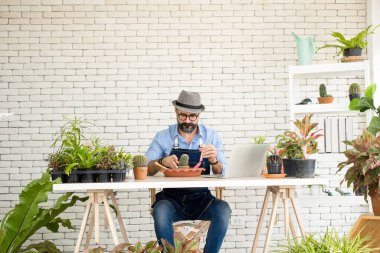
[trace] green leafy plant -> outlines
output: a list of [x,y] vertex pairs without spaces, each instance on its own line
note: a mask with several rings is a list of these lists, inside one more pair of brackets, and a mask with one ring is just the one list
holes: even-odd
[[[73,227],[69,219],[63,219],[58,216],[68,208],[76,204],[77,201],[85,202],[88,197],[80,198],[72,193],[66,193],[57,200],[52,208],[42,208],[38,206],[42,203],[47,202],[48,198],[48,193],[52,192],[53,184],[60,183],[60,178],[54,181],[50,181],[50,175],[48,171],[43,174],[41,178],[31,181],[23,190],[19,196],[19,203],[3,217],[0,227],[0,253],[15,253],[19,252],[25,241],[41,228],[45,227],[52,232],[58,232],[59,226],[61,225],[72,230]],[[44,242],[42,243],[29,246],[24,250],[34,249],[38,249],[42,252],[55,252],[48,250],[54,248],[50,242]],[[27,251],[31,252],[35,251]]]
[[357,83],[352,83],[349,88],[349,95],[356,94],[360,94],[360,85]]
[[263,144],[265,142],[265,138],[262,136],[254,136],[252,139],[254,144]]
[[367,201],[368,195],[373,196],[379,191],[380,187],[379,175],[380,171],[380,136],[376,136],[367,130],[363,130],[363,133],[356,139],[352,141],[343,141],[346,145],[353,147],[343,152],[347,159],[347,160],[338,164],[338,173],[347,166],[349,166],[341,183],[345,181],[347,182],[347,187],[353,186],[354,191],[363,190],[365,200]]
[[80,119],[76,117],[72,120],[68,120],[60,130],[60,132],[52,145],[53,148],[57,147],[60,142],[60,145],[58,149],[55,153],[50,154],[48,159],[49,163],[48,167],[54,170],[66,171],[64,172],[69,175],[72,170],[100,169],[104,170],[115,169],[130,169],[132,165],[132,155],[129,153],[125,153],[123,150],[117,151],[114,146],[102,146],[100,138],[94,138],[91,140],[91,144],[86,145],[84,144],[85,138],[82,131],[89,123]]
[[374,105],[374,96],[376,89],[376,84],[370,84],[365,91],[365,96],[358,99],[356,98],[351,101],[349,105],[349,109],[355,111],[366,112],[364,111],[370,110],[376,115],[372,117],[369,125],[367,129],[370,132],[375,135],[377,134],[377,133],[380,129],[380,106],[376,108]]
[[331,47],[336,48],[339,50],[337,54],[338,56],[342,54],[346,49],[353,48],[361,48],[363,49],[367,47],[367,43],[366,38],[369,35],[374,33],[376,29],[380,26],[380,24],[374,27],[372,26],[374,25],[370,25],[363,30],[359,32],[356,36],[350,39],[346,39],[342,33],[338,32],[333,32],[331,35],[335,38],[337,43],[339,44],[326,44],[318,49],[318,50]]
[[168,241],[164,240],[162,240],[162,243],[164,247],[164,253],[199,253],[203,252],[199,249],[199,241],[195,240],[189,241],[180,240],[176,239],[174,241],[174,246],[169,243]]
[[351,237],[345,234],[344,233],[341,237],[336,230],[332,229],[330,230],[327,228],[325,233],[318,236],[314,234],[307,234],[306,238],[296,239],[294,240],[288,239],[286,243],[280,245],[278,250],[274,251],[280,253],[365,253],[376,252],[379,250],[371,247],[372,243],[367,237],[361,237],[358,235]]
[[279,150],[278,154],[282,157],[285,157],[291,159],[307,159],[310,154],[314,154],[318,152],[318,145],[316,140],[321,136],[321,134],[317,134],[319,130],[312,132],[317,127],[318,123],[312,123],[311,120],[312,114],[306,114],[302,120],[295,120],[294,124],[298,130],[299,133],[293,131],[287,130],[282,134],[277,136],[276,139]]

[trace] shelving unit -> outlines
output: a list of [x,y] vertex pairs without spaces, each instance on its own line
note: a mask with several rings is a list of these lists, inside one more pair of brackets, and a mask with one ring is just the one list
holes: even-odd
[[[362,62],[344,63],[322,64],[295,66],[289,66],[289,98],[290,120],[294,121],[297,114],[316,113],[321,113],[330,114],[343,112],[348,113],[350,112],[348,106],[350,102],[343,103],[321,104],[295,105],[300,101],[295,101],[296,95],[296,91],[299,85],[297,79],[318,78],[322,78],[341,77],[347,75],[357,75],[364,74],[365,89],[367,87],[370,81],[370,70],[368,61],[364,61]],[[370,122],[370,114],[367,112],[366,118],[366,122]]]

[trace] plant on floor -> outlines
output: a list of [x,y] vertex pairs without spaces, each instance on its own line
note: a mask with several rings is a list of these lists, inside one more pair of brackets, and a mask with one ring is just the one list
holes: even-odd
[[344,56],[360,56],[361,54],[362,49],[366,48],[367,44],[366,37],[371,34],[374,34],[375,30],[379,27],[380,27],[380,24],[374,27],[372,26],[374,25],[370,25],[363,30],[359,32],[356,36],[350,39],[346,39],[341,32],[333,32],[331,35],[335,38],[338,43],[339,44],[327,44],[317,49],[319,50],[325,48],[330,48],[328,47],[336,48],[339,50],[337,54],[338,56],[342,54],[342,52]]
[[317,139],[322,135],[317,133],[320,130],[313,130],[317,127],[318,123],[312,123],[311,120],[312,114],[306,114],[302,120],[297,120],[293,123],[298,130],[298,133],[294,131],[288,130],[281,134],[276,137],[277,145],[279,149],[279,155],[284,158],[291,159],[288,161],[284,161],[285,173],[289,175],[294,175],[298,177],[313,177],[315,169],[315,159],[308,159],[309,155],[314,154],[318,152],[318,148]]
[[[54,181],[50,181],[50,175],[48,171],[43,174],[41,178],[31,181],[23,190],[19,196],[19,203],[3,217],[0,227],[0,253],[15,253],[20,252],[22,246],[33,234],[41,228],[45,227],[52,232],[58,232],[59,225],[70,229],[74,229],[69,219],[63,219],[58,216],[68,208],[76,204],[77,201],[85,202],[88,197],[80,198],[72,193],[66,193],[57,200],[52,208],[40,208],[40,204],[47,202],[48,198],[48,193],[52,192],[53,184],[60,183],[60,178]],[[46,241],[41,243],[28,246],[25,250],[32,253],[31,249],[38,249],[38,252],[61,252],[50,242]]]
[[326,85],[324,84],[320,84],[319,89],[319,91],[320,97],[318,98],[319,104],[325,104],[332,103],[334,99],[334,97],[330,95],[327,94],[327,92]]
[[371,246],[373,243],[366,237],[361,237],[358,235],[351,237],[344,233],[341,237],[335,229],[331,229],[327,228],[325,232],[318,236],[315,234],[307,234],[305,238],[290,240],[292,239],[288,239],[285,243],[279,245],[279,249],[274,252],[283,253],[339,253],[363,253],[378,252],[378,249],[372,248]]
[[380,128],[380,106],[376,108],[374,104],[374,96],[376,89],[376,84],[370,84],[365,91],[365,96],[358,99],[356,98],[351,101],[349,107],[350,110],[364,112],[368,110],[371,110],[375,116],[372,116],[369,126],[367,128],[368,131],[375,135],[379,132]]
[[357,83],[352,83],[349,88],[349,98],[351,102],[354,98],[360,99],[360,85]]
[[379,176],[380,174],[380,136],[376,136],[367,130],[363,130],[362,134],[352,141],[344,141],[345,145],[353,147],[343,152],[347,159],[347,160],[338,164],[338,172],[342,171],[346,166],[349,167],[346,172],[343,181],[346,181],[349,188],[353,184],[353,191],[364,190],[364,197],[367,202],[368,194],[372,197],[378,195],[380,186]]

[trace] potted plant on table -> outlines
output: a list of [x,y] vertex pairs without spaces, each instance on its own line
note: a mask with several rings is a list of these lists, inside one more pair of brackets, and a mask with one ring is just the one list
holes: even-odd
[[147,175],[147,158],[143,155],[135,155],[133,158],[133,168],[134,178],[137,180],[142,180],[146,179]]
[[333,102],[334,101],[334,97],[330,95],[327,94],[327,92],[326,85],[324,84],[320,84],[319,89],[319,91],[320,97],[318,98],[319,104],[328,104]]
[[[338,32],[333,32],[331,35],[335,38],[338,43],[339,44],[327,44],[317,49],[319,50],[325,48],[330,48],[328,47],[336,48],[339,50],[337,54],[338,56],[342,54],[346,57],[353,57],[351,56],[357,57],[361,56],[362,50],[363,49],[367,47],[367,43],[366,38],[369,35],[374,33],[375,31],[380,25],[373,27],[373,25],[370,25],[358,33],[357,35],[350,39],[346,39],[344,35],[342,33]],[[344,59],[341,61],[345,61]],[[365,59],[361,59],[359,60],[363,60]]]
[[305,177],[314,177],[315,171],[315,159],[308,159],[309,155],[314,154],[318,152],[317,143],[317,139],[322,135],[317,133],[320,130],[313,130],[317,127],[318,123],[312,123],[311,120],[312,114],[306,114],[302,120],[296,120],[294,124],[298,130],[299,134],[298,132],[288,130],[281,134],[276,137],[277,145],[279,149],[279,155],[282,157],[288,159],[283,159],[285,172],[288,176]]
[[357,83],[352,83],[349,88],[349,98],[351,102],[354,98],[360,99],[360,85]]
[[268,150],[270,154],[266,159],[266,165],[268,174],[281,174],[282,172],[282,159],[277,153],[277,149],[275,148],[271,149],[268,149]]
[[380,131],[380,107],[375,108],[373,101],[373,96],[376,90],[376,85],[372,84],[365,90],[365,96],[359,99],[353,99],[350,104],[350,109],[363,112],[369,110],[374,111],[377,115],[372,117],[371,121],[367,129],[363,130],[362,134],[352,141],[345,141],[344,143],[353,148],[343,152],[347,159],[347,160],[338,164],[338,172],[342,171],[344,167],[349,167],[347,170],[341,183],[346,181],[348,187],[353,185],[353,191],[362,191],[364,195],[364,199],[368,202],[368,194],[371,198],[374,215],[380,215],[380,179]]

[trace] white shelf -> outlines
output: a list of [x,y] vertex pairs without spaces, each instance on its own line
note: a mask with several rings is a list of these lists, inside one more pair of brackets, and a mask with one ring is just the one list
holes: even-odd
[[333,104],[317,104],[297,105],[293,105],[291,109],[292,112],[296,114],[317,113],[329,113],[348,112],[353,112],[349,110],[349,105],[344,103],[340,104],[336,103],[331,103]]
[[[368,61],[364,61],[362,62],[343,63],[321,64],[306,65],[298,66],[289,66],[289,76],[298,77],[298,78],[303,77],[310,77],[314,76],[323,77],[327,74],[331,75],[348,74],[363,74],[368,66]],[[326,74],[323,76],[319,75],[321,74]]]

